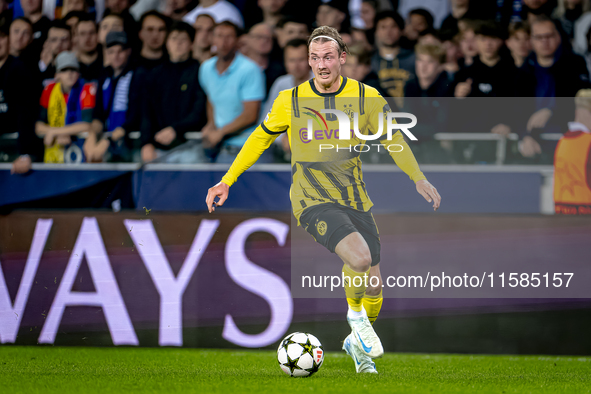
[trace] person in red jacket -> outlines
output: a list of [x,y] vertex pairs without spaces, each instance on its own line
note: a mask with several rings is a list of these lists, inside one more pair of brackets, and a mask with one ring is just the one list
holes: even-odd
[[579,215],[591,215],[591,89],[578,90],[575,99],[575,120],[568,123],[568,130],[559,141],[555,151],[554,164],[554,194],[555,210],[556,214]]

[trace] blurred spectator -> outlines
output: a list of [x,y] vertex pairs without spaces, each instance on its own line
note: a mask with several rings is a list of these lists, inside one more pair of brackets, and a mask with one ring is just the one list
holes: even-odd
[[446,59],[446,53],[441,45],[418,44],[416,48],[416,77],[409,81],[405,87],[405,100],[403,110],[416,116],[421,120],[413,129],[413,133],[419,139],[413,146],[413,154],[423,163],[445,163],[451,160],[450,154],[443,147],[443,143],[433,139],[435,133],[448,131],[448,121],[450,116],[449,105],[449,100],[444,98],[452,96],[449,78],[443,67]]
[[568,130],[560,140],[557,145],[554,157],[554,201],[556,214],[577,215],[591,215],[591,209],[591,94],[591,90],[585,89],[577,92],[575,100],[575,112],[574,121],[568,123]]
[[460,68],[469,66],[473,64],[474,59],[478,54],[478,49],[476,43],[476,36],[475,32],[478,27],[478,22],[471,20],[461,20],[458,24],[460,28],[460,37],[459,44],[461,52],[463,56],[459,62]]
[[552,17],[560,22],[562,29],[568,38],[572,40],[574,37],[574,28],[577,21],[583,14],[591,10],[591,0],[558,0],[558,4],[552,13]]
[[287,1],[288,0],[257,0],[257,7],[254,9],[244,13],[245,26],[248,29],[258,23],[263,23],[275,27],[283,17],[283,9]]
[[76,27],[80,19],[88,17],[88,14],[82,11],[70,11],[66,16],[61,19],[65,24],[69,26],[72,33],[72,45],[71,50],[77,53],[78,49],[77,44]]
[[328,0],[328,1],[321,3],[316,14],[316,26],[329,26],[334,28],[342,34],[345,33],[349,33],[350,25],[348,19],[348,1],[344,0]]
[[285,67],[287,71],[287,75],[281,76],[274,82],[271,88],[267,99],[261,111],[261,115],[260,124],[271,108],[273,103],[278,96],[279,92],[286,89],[290,89],[303,83],[311,78],[311,71],[308,63],[307,40],[299,38],[297,38],[288,42],[284,49]]
[[243,53],[252,60],[257,63],[259,67],[265,74],[265,81],[267,88],[266,94],[277,78],[285,74],[285,69],[282,62],[277,61],[270,59],[270,55],[273,45],[273,32],[271,27],[263,23],[259,23],[251,28],[247,36],[246,45],[245,49]]
[[398,12],[407,20],[410,11],[419,8],[427,10],[434,17],[434,21],[433,25],[438,28],[440,27],[443,21],[449,14],[451,10],[450,0],[443,1],[437,0],[398,0]]
[[40,57],[39,65],[39,69],[41,73],[41,77],[43,81],[51,80],[56,73],[55,60],[58,55],[63,52],[71,50],[71,32],[69,26],[64,23],[60,20],[54,20],[51,24],[46,41],[43,46],[43,50]]
[[[85,153],[88,161],[101,161],[108,149],[109,153],[108,161],[112,162],[131,161],[130,149],[131,145],[128,136],[128,132],[140,130],[141,122],[141,101],[139,96],[140,90],[134,77],[134,69],[130,62],[131,50],[128,45],[126,33],[122,32],[111,32],[107,35],[106,44],[110,67],[100,81],[93,118],[92,130],[85,145]],[[97,141],[103,132],[102,138]]]
[[193,0],[166,0],[166,4],[165,9],[163,13],[165,15],[173,20],[182,20],[183,18],[192,8]]
[[361,4],[360,16],[364,24],[363,29],[374,29],[374,23],[375,17],[378,11],[378,4],[376,0],[363,0]]
[[522,15],[522,20],[531,23],[539,16],[545,16],[549,18],[552,14],[557,5],[557,0],[523,0]]
[[200,14],[197,18],[193,26],[196,32],[192,50],[192,57],[202,63],[213,56],[211,50],[213,31],[215,23],[212,17],[207,14]]
[[43,45],[47,38],[48,31],[51,25],[51,21],[47,17],[42,14],[42,0],[20,0],[24,15],[24,17],[31,21],[33,25],[33,42],[31,46],[34,53],[38,56],[42,52]]
[[142,43],[141,51],[138,61],[138,66],[150,70],[163,63],[166,59],[164,49],[167,33],[167,21],[164,15],[156,11],[150,11],[141,16],[140,25],[139,37]]
[[517,22],[511,24],[509,27],[509,37],[506,41],[506,45],[510,51],[512,57],[515,64],[518,68],[522,66],[531,52],[530,28],[526,22]]
[[277,37],[277,41],[280,48],[285,48],[288,42],[294,39],[307,39],[309,35],[309,32],[307,24],[301,20],[293,17],[283,17],[278,23],[276,27],[275,32]]
[[460,35],[453,35],[451,31],[444,32],[446,31],[440,33],[440,37],[442,41],[442,45],[446,52],[446,61],[444,65],[444,68],[447,72],[452,79],[453,75],[460,69],[460,61],[462,57],[462,54],[459,42],[460,42]]
[[438,45],[442,45],[443,43],[440,38],[435,29],[427,29],[419,34],[419,37],[417,43],[419,44]]
[[223,21],[230,21],[240,28],[244,28],[244,22],[239,10],[231,3],[225,0],[200,0],[199,5],[187,14],[183,19],[186,22],[192,25],[200,14],[207,14],[212,16],[217,24]]
[[85,81],[97,80],[100,78],[103,68],[103,64],[102,51],[99,51],[97,26],[93,18],[88,15],[79,20],[79,21],[75,28],[78,45],[77,46],[77,54],[80,65],[80,70],[81,76]]
[[373,48],[374,34],[373,30],[366,30],[354,28],[351,28],[351,38],[352,42],[351,46],[356,45],[360,45],[364,47],[367,51],[373,52]]
[[[151,161],[161,157],[165,161],[171,163],[194,163],[202,160],[196,147],[186,146],[178,147],[186,141],[185,133],[189,131],[196,131],[205,122],[205,95],[199,83],[199,63],[191,57],[191,48],[195,33],[194,28],[184,22],[176,21],[172,25],[166,41],[166,45],[170,60],[154,69],[148,94],[148,101],[141,128],[142,140],[141,158],[145,162]],[[235,95],[237,91],[233,90],[227,94]]]
[[18,132],[18,146],[20,156],[13,162],[12,173],[25,173],[30,170],[32,161],[39,157],[34,129],[36,89],[22,62],[9,54],[9,23],[7,18],[0,18],[0,134]]
[[400,47],[400,40],[404,26],[404,21],[398,13],[393,11],[383,11],[377,14],[375,23],[376,29],[375,33],[377,49],[372,58],[372,70],[377,73],[380,80],[380,85],[389,97],[404,97],[404,85],[414,76],[415,58],[414,52]]
[[49,163],[78,162],[84,161],[82,150],[83,141],[75,136],[90,131],[90,125],[92,121],[92,113],[95,105],[96,83],[85,83],[80,77],[78,60],[73,52],[62,52],[56,58],[56,69],[55,82],[49,84],[43,91],[40,102],[41,106],[41,114],[34,128],[38,136],[43,137],[45,147],[44,162]]
[[[505,33],[501,26],[493,22],[483,22],[478,27],[475,40],[478,54],[471,65],[460,70],[454,75],[454,97],[459,98],[469,97],[474,98],[504,98],[516,96],[517,76],[517,70],[512,60],[501,57],[500,53],[505,37]],[[514,110],[508,100],[472,100],[455,101],[452,109],[453,127],[459,132],[490,132],[506,136],[510,134],[516,125]],[[468,150],[472,151],[472,157],[484,162],[494,162],[496,158],[496,151],[493,145],[486,143],[468,143]],[[458,152],[463,151],[462,143],[454,144]]]
[[89,14],[83,11],[72,11],[68,13],[62,18],[61,18],[63,22],[67,24],[70,27],[71,31],[74,31],[77,24],[80,19],[81,18],[85,17]]
[[355,45],[349,48],[350,53],[347,57],[346,62],[342,69],[344,77],[345,76],[361,82],[377,89],[383,97],[388,95],[382,90],[378,76],[371,68],[371,53],[361,45]]
[[533,52],[526,60],[522,68],[524,74],[520,80],[520,86],[524,86],[526,96],[536,97],[534,113],[527,122],[527,134],[520,145],[520,152],[526,157],[533,157],[543,150],[531,134],[534,130],[558,128],[566,121],[569,111],[560,108],[557,97],[573,97],[578,90],[589,86],[589,77],[585,62],[583,58],[571,52],[561,44],[561,37],[554,22],[547,17],[543,16],[531,23],[531,36]]
[[441,30],[449,30],[457,33],[461,30],[458,25],[458,22],[462,19],[478,20],[483,19],[491,19],[493,16],[489,4],[491,4],[491,0],[451,0],[451,12],[442,23]]
[[203,144],[211,161],[226,162],[232,162],[254,127],[258,117],[261,103],[265,96],[265,83],[264,76],[256,63],[241,54],[237,51],[239,32],[238,28],[230,22],[222,22],[214,28],[213,44],[217,49],[217,55],[203,64],[199,72],[199,80],[207,95],[208,103],[207,116],[207,123],[202,131],[203,137]]
[[415,65],[416,75],[405,87],[405,97],[451,97],[453,94],[448,74],[444,70],[443,66],[446,60],[446,53],[444,48],[440,45],[426,44],[418,44],[415,51],[416,59]]
[[[308,62],[307,39],[296,38],[288,42],[284,49],[285,67],[287,71],[287,75],[281,76],[273,83],[266,101],[261,111],[258,123],[262,123],[265,117],[271,110],[272,106],[280,91],[293,88],[313,78]],[[282,135],[278,139],[277,143],[281,145],[283,152],[290,152],[289,141],[286,135]],[[350,57],[346,60],[349,61]]]
[[23,18],[15,18],[10,25],[10,54],[15,57],[20,57],[27,48],[33,41],[33,28],[31,23],[27,18],[21,17]]
[[138,44],[137,40],[138,32],[139,28],[137,22],[131,14],[129,10],[133,0],[105,0],[105,10],[103,18],[108,15],[112,13],[119,15],[122,19],[124,23],[124,30],[127,34],[129,43],[132,48],[136,48]]
[[102,19],[99,25],[98,42],[101,46],[102,50],[103,66],[108,67],[107,60],[105,53],[106,45],[106,37],[109,32],[113,31],[117,31],[121,32],[124,31],[124,21],[122,17],[117,14],[109,14]]
[[72,12],[87,12],[87,4],[85,0],[63,0],[63,5],[61,9],[61,13],[60,13],[62,17],[67,15]]
[[418,8],[410,11],[404,31],[404,35],[411,45],[409,48],[414,46],[417,42],[420,34],[428,30],[433,29],[433,16],[427,10]]
[[504,32],[500,26],[493,22],[483,22],[476,31],[475,40],[478,55],[474,58],[473,64],[459,71],[455,76],[454,81],[456,85],[454,95],[461,98],[468,97],[516,97],[516,69],[512,61],[508,59],[503,59],[500,55],[500,50],[504,42]]

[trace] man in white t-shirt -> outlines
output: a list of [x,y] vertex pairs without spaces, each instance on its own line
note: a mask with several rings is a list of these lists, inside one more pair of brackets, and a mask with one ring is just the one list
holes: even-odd
[[193,25],[197,17],[202,14],[209,14],[215,19],[216,24],[225,21],[229,21],[233,23],[237,26],[242,29],[244,28],[244,22],[239,10],[232,4],[225,0],[200,0],[199,5],[183,17],[183,20],[189,24]]

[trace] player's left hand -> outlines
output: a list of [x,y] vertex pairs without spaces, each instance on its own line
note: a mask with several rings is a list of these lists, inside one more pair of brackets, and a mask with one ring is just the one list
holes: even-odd
[[416,186],[417,192],[423,196],[429,203],[433,202],[434,212],[439,208],[441,201],[441,197],[437,191],[435,187],[426,180],[421,180],[416,182]]

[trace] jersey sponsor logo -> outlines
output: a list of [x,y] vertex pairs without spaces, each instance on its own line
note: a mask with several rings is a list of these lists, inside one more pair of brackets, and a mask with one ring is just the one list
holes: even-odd
[[[400,130],[411,140],[415,141],[419,140],[408,130],[417,125],[417,119],[415,115],[408,113],[404,113],[386,112],[386,106],[384,106],[384,113],[379,115],[377,121],[378,126],[376,134],[362,134],[359,129],[359,114],[348,108],[345,112],[337,109],[321,109],[320,112],[308,107],[303,107],[311,112],[303,112],[310,117],[307,122],[307,128],[300,129],[300,137],[305,144],[315,139],[325,139],[319,131],[326,130],[330,130],[331,134],[326,135],[328,140],[332,135],[337,136],[330,128],[321,113],[334,115],[337,119],[339,123],[339,128],[334,131],[343,130],[352,130],[352,133],[338,133],[338,139],[343,140],[349,140],[353,136],[361,140],[368,141],[378,140],[384,133],[384,114],[386,119],[386,125],[385,130],[388,140],[392,140],[393,136],[395,130]],[[395,119],[409,119],[410,123],[398,124]],[[314,121],[320,128],[320,130],[314,130]],[[353,122],[353,126],[351,129],[351,118]]]

